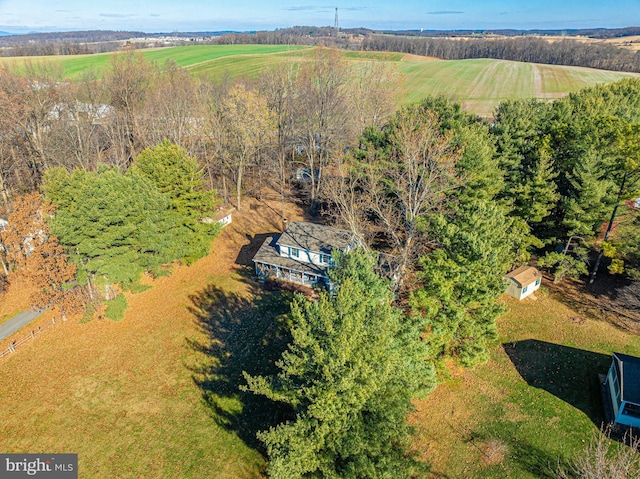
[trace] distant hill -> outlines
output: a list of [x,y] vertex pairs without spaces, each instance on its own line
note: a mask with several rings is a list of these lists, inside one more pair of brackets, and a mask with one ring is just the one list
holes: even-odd
[[0,31],[0,37],[9,36],[15,35],[13,34],[8,32]]
[[45,43],[52,42],[69,42],[74,43],[97,42],[105,42],[127,40],[133,38],[143,37],[149,35],[142,32],[114,31],[90,30],[92,31],[83,31],[61,32],[20,34],[18,35],[5,33],[11,37],[3,36],[0,40],[0,46],[7,46],[35,42],[41,42]]
[[534,29],[530,30],[504,29],[487,30],[483,29],[469,30],[384,30],[379,32],[384,34],[395,35],[437,37],[459,37],[495,35],[514,37],[512,36],[528,36],[532,35],[541,36],[578,36],[599,39],[618,38],[628,36],[633,36],[640,35],[640,27],[630,27],[610,29],[604,28],[574,29]]

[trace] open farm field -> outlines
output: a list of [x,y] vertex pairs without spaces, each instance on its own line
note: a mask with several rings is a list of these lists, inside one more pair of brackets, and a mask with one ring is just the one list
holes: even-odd
[[[229,56],[256,55],[265,55],[274,53],[289,52],[305,49],[308,47],[279,45],[195,45],[184,47],[173,47],[157,49],[140,50],[141,54],[146,58],[161,65],[169,59],[175,61],[180,67],[188,67],[204,62],[208,62]],[[63,73],[63,77],[71,80],[81,78],[83,73],[93,70],[99,73],[108,67],[112,53],[105,54],[66,56],[36,57],[18,57],[0,58],[0,67],[7,65],[19,67],[26,62],[36,64],[49,61],[59,65]]]
[[[462,104],[468,110],[482,116],[490,116],[499,102],[510,99],[538,98],[543,99],[557,98],[595,84],[615,82],[627,77],[640,77],[640,74],[615,72],[587,68],[536,64],[488,59],[447,61],[430,58],[381,52],[344,52],[344,58],[351,62],[384,62],[392,64],[403,74],[404,80],[403,92],[400,98],[401,103],[416,102],[429,95],[443,95]],[[313,57],[313,49],[297,52],[289,52],[267,56],[263,55],[229,56],[187,68],[195,73],[220,78],[258,77],[261,72],[284,61],[305,61]]]
[[405,77],[405,102],[414,102],[432,94],[443,95],[461,104],[468,110],[482,116],[490,116],[495,106],[503,100],[513,99],[537,98],[542,99],[557,98],[590,86],[601,83],[611,83],[627,77],[640,77],[638,74],[614,72],[587,68],[526,63],[488,59],[471,59],[471,60],[437,61],[417,63],[399,62],[398,67]]
[[[342,55],[348,62],[382,62],[394,65],[404,75],[404,85],[400,100],[401,104],[418,101],[428,95],[444,95],[453,100],[462,103],[466,109],[482,116],[490,116],[496,105],[503,100],[518,98],[556,98],[595,84],[613,82],[629,76],[639,77],[639,74],[615,72],[576,67],[545,65],[488,59],[458,60],[447,61],[399,53],[346,51]],[[140,51],[149,60],[162,65],[169,59],[197,74],[217,79],[246,77],[256,79],[262,72],[283,62],[309,61],[314,55],[314,48],[291,46],[255,45],[212,45],[179,47]],[[83,73],[92,70],[100,72],[107,68],[111,54],[66,57],[36,57],[25,60],[37,63],[51,59],[62,67],[64,77],[71,79],[80,79]],[[25,58],[0,58],[0,65],[21,65]]]

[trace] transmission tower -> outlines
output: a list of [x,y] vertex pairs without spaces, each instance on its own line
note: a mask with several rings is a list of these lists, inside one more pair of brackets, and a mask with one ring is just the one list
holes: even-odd
[[338,11],[338,7],[336,7],[335,10],[335,16],[334,27],[337,34],[339,31],[339,24]]

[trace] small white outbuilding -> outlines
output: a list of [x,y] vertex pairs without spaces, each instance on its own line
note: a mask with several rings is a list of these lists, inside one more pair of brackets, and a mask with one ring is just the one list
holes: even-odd
[[505,283],[507,286],[506,293],[520,301],[530,295],[540,287],[542,275],[535,267],[529,266],[523,266],[512,271],[504,276]]

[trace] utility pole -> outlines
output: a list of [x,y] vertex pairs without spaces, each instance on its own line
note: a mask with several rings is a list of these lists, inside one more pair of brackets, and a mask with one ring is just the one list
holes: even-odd
[[335,15],[334,28],[336,32],[336,36],[338,36],[339,30],[339,22],[338,11],[338,7],[336,7],[335,10]]

